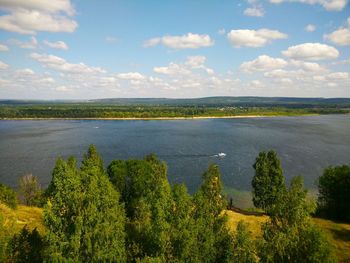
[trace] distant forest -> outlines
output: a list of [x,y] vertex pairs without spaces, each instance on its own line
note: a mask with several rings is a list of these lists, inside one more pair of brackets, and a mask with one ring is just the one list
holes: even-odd
[[4,119],[9,118],[151,118],[166,117],[170,118],[181,117],[205,117],[244,116],[252,115],[267,116],[285,116],[319,114],[335,114],[350,113],[350,99],[346,98],[334,98],[330,99],[318,98],[286,98],[252,97],[207,97],[209,98],[187,99],[167,99],[149,98],[145,99],[141,98],[129,99],[106,99],[83,101],[30,101],[0,100],[0,118]]

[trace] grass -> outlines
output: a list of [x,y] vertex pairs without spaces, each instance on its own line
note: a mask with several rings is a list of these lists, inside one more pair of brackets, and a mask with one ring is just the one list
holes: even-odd
[[[314,223],[324,230],[328,236],[330,242],[334,245],[335,249],[335,253],[340,263],[341,262],[350,262],[350,224],[340,223],[329,220],[317,218],[313,218]],[[247,215],[242,214],[234,211],[226,211],[228,218],[228,225],[230,230],[234,232],[239,221],[243,220],[247,225],[249,231],[254,238],[262,237],[261,225],[268,220],[268,217],[264,215],[263,216]]]
[[15,209],[12,209],[3,204],[0,203],[0,213],[3,218],[3,222],[6,232],[14,234],[19,232],[25,225],[31,230],[35,228],[42,234],[44,234],[45,230],[43,223],[43,209],[36,207],[32,207],[20,205]]
[[268,216],[263,215],[263,216],[250,215],[246,215],[233,211],[227,210],[225,212],[228,218],[228,224],[229,228],[233,233],[234,231],[235,233],[237,224],[241,221],[244,221],[245,224],[247,224],[248,229],[251,235],[255,238],[261,237],[262,236],[261,225],[267,221],[268,220]]
[[340,223],[339,223],[329,220],[317,218],[314,218],[314,222],[319,226],[327,233],[330,238],[330,239],[335,247],[335,252],[338,258],[342,262],[350,262],[350,224]]

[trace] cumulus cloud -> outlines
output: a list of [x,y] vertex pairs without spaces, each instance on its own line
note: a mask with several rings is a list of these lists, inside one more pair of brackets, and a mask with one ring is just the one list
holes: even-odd
[[167,47],[174,49],[195,49],[204,47],[208,47],[214,45],[214,41],[211,39],[209,35],[204,34],[202,35],[190,33],[185,34],[187,35],[177,36],[166,36],[154,38],[148,40],[144,42],[144,47],[152,47],[157,45],[162,44]]
[[255,7],[250,7],[245,9],[244,11],[244,15],[254,17],[263,17],[265,13],[263,8],[259,6],[253,6]]
[[154,66],[153,71],[160,74],[169,75],[186,75],[190,74],[190,71],[184,67],[178,64],[171,62],[168,66],[160,67],[155,67]]
[[22,75],[32,75],[36,73],[31,69],[27,68],[26,69],[22,69],[16,70],[16,73],[18,73]]
[[5,62],[0,61],[0,70],[3,70],[8,68],[9,67],[8,64],[4,63]]
[[68,50],[68,45],[64,42],[62,41],[50,42],[46,40],[44,40],[43,43],[47,46],[51,48],[64,50]]
[[276,30],[265,29],[255,30],[242,29],[238,30],[231,30],[227,35],[227,37],[231,44],[235,47],[255,47],[253,48],[265,46],[266,44],[270,43],[274,40],[281,39],[285,39],[289,36]]
[[336,59],[339,55],[339,51],[335,48],[331,46],[325,45],[327,44],[313,43],[305,43],[298,45],[289,47],[287,50],[283,51],[282,52],[283,55],[289,58],[299,60],[309,60],[313,61],[324,60]]
[[264,71],[283,68],[288,64],[284,59],[278,58],[273,58],[266,55],[262,55],[255,59],[255,60],[244,62],[241,64],[240,69],[241,70],[247,73],[250,73],[260,71]]
[[45,67],[59,71],[64,72],[71,74],[78,73],[102,73],[106,72],[102,69],[98,67],[90,67],[83,63],[79,63],[73,64],[74,63],[69,63],[64,59],[60,57],[52,55],[33,53],[29,55],[33,59],[39,62]]
[[17,39],[10,39],[8,42],[9,44],[18,46],[18,47],[26,49],[36,49],[38,46],[38,42],[36,38],[35,37],[31,37],[30,40],[26,41],[21,41]]
[[71,19],[75,12],[70,0],[52,0],[48,1],[42,0],[0,0],[0,10],[2,10],[4,14],[0,16],[0,29],[23,34],[35,34],[39,31],[56,32],[73,32],[77,27],[77,22]]
[[123,73],[117,74],[117,76],[119,79],[132,80],[142,80],[146,79],[146,77],[138,72],[130,72],[126,73]]
[[9,49],[6,45],[2,44],[0,44],[0,51],[8,51]]
[[348,2],[348,0],[269,0],[269,2],[275,4],[279,4],[285,2],[296,2],[308,4],[318,4],[322,6],[328,11],[340,11],[344,9]]
[[326,76],[330,79],[339,79],[337,80],[349,79],[350,74],[348,73],[350,72],[334,72],[329,74]]
[[350,16],[347,20],[347,27],[341,27],[337,30],[327,35],[327,34],[323,37],[326,39],[336,44],[341,46],[350,45]]
[[310,32],[314,32],[316,30],[316,26],[312,24],[308,24],[304,29],[306,30],[304,31]]

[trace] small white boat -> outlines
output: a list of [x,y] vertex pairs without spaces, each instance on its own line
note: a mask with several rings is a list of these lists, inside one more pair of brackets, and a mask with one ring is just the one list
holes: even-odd
[[224,153],[218,153],[218,157],[225,157],[227,155]]

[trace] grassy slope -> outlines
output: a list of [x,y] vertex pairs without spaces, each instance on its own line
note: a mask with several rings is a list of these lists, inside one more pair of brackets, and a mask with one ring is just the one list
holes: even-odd
[[[330,242],[334,245],[336,254],[340,262],[350,262],[350,224],[339,223],[329,220],[322,219],[318,218],[314,218],[313,221],[328,234]],[[226,211],[228,218],[228,222],[229,228],[234,232],[239,221],[243,220],[247,224],[250,231],[253,237],[258,237],[262,235],[261,228],[260,229],[261,224],[267,221],[269,217],[265,216],[244,215],[237,212],[231,211]]]
[[[27,225],[29,229],[37,228],[39,232],[43,234],[45,231],[42,218],[43,212],[42,208],[22,206],[21,204],[17,209],[11,209],[0,203],[0,213],[4,219],[4,225],[7,233],[12,234],[18,232],[23,226]],[[333,221],[316,218],[315,217],[314,222],[327,232],[331,241],[336,246],[336,253],[339,259],[345,261],[346,260],[350,260],[350,224],[337,223]],[[259,237],[262,233],[260,228],[261,224],[268,220],[267,216],[246,215],[232,211],[226,211],[228,218],[228,223],[231,230],[234,231],[238,222],[242,220],[247,224],[253,237]],[[0,233],[0,235],[4,233]]]
[[43,234],[45,232],[45,228],[43,224],[43,211],[41,208],[19,205],[16,209],[12,209],[3,204],[0,203],[0,213],[3,217],[4,221],[4,226],[8,233],[14,233],[19,232],[26,224],[29,229],[37,228],[38,231]]

